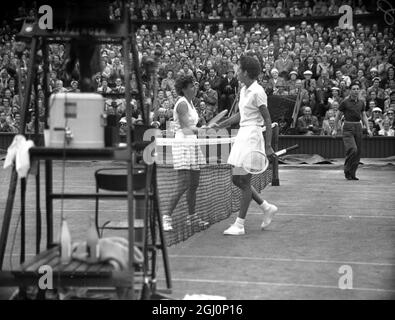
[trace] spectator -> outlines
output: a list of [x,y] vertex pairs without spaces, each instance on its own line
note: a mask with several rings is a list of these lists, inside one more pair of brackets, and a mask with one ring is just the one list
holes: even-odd
[[321,135],[332,136],[334,132],[335,128],[335,117],[331,117],[327,120],[324,120],[323,123],[322,128]]
[[13,132],[12,128],[7,121],[7,116],[5,112],[3,111],[4,112],[0,112],[0,132],[6,133],[10,133]]
[[313,57],[314,56],[309,55],[306,60],[304,68],[304,72],[309,71],[311,72],[311,76],[313,79],[317,79],[317,64]]
[[365,100],[374,100],[376,102],[376,106],[380,108],[382,110],[384,110],[384,100],[377,97],[376,91],[375,90],[371,90],[367,96],[367,99]]
[[369,95],[373,90],[375,93],[377,98],[380,99],[384,100],[385,96],[384,93],[384,89],[383,89],[379,87],[381,78],[378,77],[376,77],[372,79],[372,86],[370,86],[367,90],[367,94]]
[[68,92],[73,92],[77,93],[81,91],[80,90],[78,87],[78,81],[74,80],[72,81],[71,82],[71,87]]
[[211,88],[210,80],[209,82],[207,79],[204,83],[204,89],[200,94],[201,99],[205,102],[207,112],[211,112],[213,115],[217,113],[218,109],[218,95],[217,91]]
[[220,94],[219,107],[218,112],[220,112],[225,109],[226,109],[230,110],[231,106],[232,106],[237,94],[238,86],[239,86],[238,81],[234,76],[234,72],[233,68],[232,68],[228,70],[227,75],[222,81],[219,90]]
[[122,84],[122,80],[119,76],[115,81],[115,88],[113,88],[111,92],[114,93],[122,94],[125,93],[125,88]]
[[361,88],[363,89],[367,89],[367,80],[364,74],[364,70],[363,69],[359,69],[357,72],[357,75],[356,80],[358,80],[361,84]]
[[56,84],[56,86],[54,90],[53,89],[53,93],[64,93],[68,91],[67,89],[63,87],[63,81],[61,80],[57,80],[55,84]]
[[190,69],[189,64],[185,62],[183,65],[183,68],[179,71],[178,76],[184,75],[185,76],[190,76],[194,77],[193,71]]
[[340,95],[340,88],[338,87],[332,87],[331,90],[331,97],[328,98],[328,102],[331,104],[335,101],[339,103],[339,105],[342,100],[342,99]]
[[271,71],[271,74],[272,78],[270,78],[268,84],[269,90],[273,92],[274,95],[277,95],[282,93],[282,91],[284,91],[286,87],[286,83],[284,79],[280,77],[279,76],[279,71],[275,68],[274,67]]
[[392,109],[392,108],[387,111],[386,115],[390,123],[390,127],[393,129],[395,129],[395,117],[394,115],[395,109]]
[[377,106],[376,101],[374,100],[368,100],[366,106],[367,104],[366,110],[366,114],[368,118],[372,117],[373,113],[373,108],[374,110]]
[[341,67],[341,72],[342,70],[343,75],[350,77],[350,79],[355,79],[357,75],[357,70],[356,66],[352,64],[352,57],[348,56],[346,59],[346,63]]
[[303,109],[303,116],[299,117],[297,121],[297,131],[299,134],[306,135],[314,135],[319,133],[320,132],[320,128],[319,123],[317,117],[312,115],[312,112],[310,107],[309,106],[305,106],[301,109]]
[[280,52],[280,54],[279,58],[275,61],[274,66],[278,71],[280,77],[284,78],[288,77],[289,72],[291,71],[293,66],[293,62],[292,60],[288,54],[288,50],[283,48]]
[[310,90],[308,89],[312,86],[316,87],[316,83],[314,79],[312,79],[313,73],[311,70],[306,70],[305,72],[304,70],[303,77],[304,75],[303,85],[305,89]]
[[111,88],[108,87],[108,84],[107,79],[103,79],[101,83],[101,85],[97,90],[98,93],[108,94],[112,92]]
[[214,68],[210,68],[209,71],[208,75],[207,80],[210,84],[210,87],[214,90],[218,90],[219,87],[221,83],[221,78],[217,76],[217,74]]
[[[338,107],[337,105],[337,107],[329,109],[326,113],[324,119],[322,123],[322,126],[321,135],[329,135],[329,136],[333,135],[334,129],[336,128],[335,125],[335,118]],[[337,128],[341,128],[341,122],[339,121]],[[341,135],[340,129],[339,132],[336,133],[339,135]]]
[[382,111],[379,107],[375,107],[372,111],[372,115],[371,116],[368,120],[370,120],[373,122],[373,126],[376,132],[378,132],[382,129],[383,117]]
[[174,73],[172,70],[168,70],[170,71],[167,71],[167,76],[166,78],[162,80],[161,84],[161,88],[166,91],[170,91],[174,89],[175,89],[175,84]]
[[109,78],[112,83],[118,78],[124,79],[124,67],[119,58],[120,57],[114,57],[113,60],[110,76],[110,78]]
[[317,64],[317,72],[316,70],[317,77],[320,77],[324,73],[328,75],[328,79],[330,74],[333,74],[333,67],[330,63],[327,55],[323,55],[321,59],[323,59],[318,63]]
[[394,129],[391,128],[390,121],[389,119],[384,119],[382,123],[382,129],[379,130],[378,135],[381,136],[391,136],[391,137],[395,136],[395,132]]
[[370,72],[368,76],[367,77],[368,82],[367,85],[369,87],[373,85],[373,83],[374,79],[378,77],[378,69],[376,67],[372,67],[370,70]]
[[298,81],[297,79],[297,75],[298,75],[296,71],[292,71],[289,73],[289,77],[290,79],[287,83],[287,90],[289,95],[293,95],[297,94],[297,89],[296,82]]

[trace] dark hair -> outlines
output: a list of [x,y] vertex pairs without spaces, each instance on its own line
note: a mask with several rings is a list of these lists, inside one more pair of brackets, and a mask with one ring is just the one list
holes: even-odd
[[360,81],[356,80],[355,80],[351,83],[350,88],[351,88],[355,85],[357,85],[360,89],[361,85]]
[[240,62],[239,60],[240,66],[242,71],[247,71],[248,77],[252,79],[256,80],[261,72],[261,66],[259,61],[255,58],[251,56],[247,55],[244,55],[240,57]]
[[178,77],[175,82],[175,88],[178,95],[183,96],[184,96],[184,94],[182,90],[187,88],[190,84],[194,85],[194,78],[191,76],[186,75],[182,75]]

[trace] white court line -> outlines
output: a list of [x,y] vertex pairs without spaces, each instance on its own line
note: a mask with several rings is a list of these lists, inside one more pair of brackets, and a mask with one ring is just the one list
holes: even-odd
[[[323,214],[317,215],[319,214],[291,214],[281,213],[277,213],[276,216],[297,216],[316,217],[331,217],[348,218],[351,216],[349,215],[337,215]],[[395,216],[381,215],[353,215],[350,217],[355,218],[376,218],[391,219],[395,219]],[[263,215],[263,213],[261,212],[248,212],[248,215]]]
[[[282,213],[277,213],[276,216],[297,216],[318,217],[332,217],[345,218],[349,218],[349,215],[333,215],[323,214],[319,215],[311,214],[294,214],[288,213],[290,214]],[[391,219],[395,219],[395,216],[381,215],[352,215],[352,218],[376,218]],[[91,210],[87,209],[64,209],[65,212],[91,212],[95,210],[93,209]],[[123,210],[107,208],[107,209],[103,208],[103,210],[110,211],[116,213],[127,213],[127,210]],[[261,212],[248,212],[248,215],[263,215],[263,213]],[[57,209],[53,211],[58,214],[61,210]],[[18,210],[21,208],[16,207],[13,209]],[[33,209],[31,208],[26,208],[29,209]]]
[[[305,284],[289,283],[267,282],[244,281],[224,280],[199,279],[181,278],[172,278],[172,281],[184,282],[207,283],[221,284],[242,285],[250,285],[254,286],[258,285],[269,286],[292,287],[309,288],[333,289],[344,291],[363,291],[382,292],[386,292],[391,293],[395,292],[395,290],[375,288],[355,288],[343,290],[336,286]],[[163,281],[165,279],[158,279]]]
[[253,257],[249,257],[223,256],[199,255],[169,255],[169,257],[174,258],[194,258],[219,259],[242,260],[268,261],[287,262],[295,263],[293,262],[311,263],[334,264],[343,264],[341,265],[349,264],[360,265],[381,266],[387,266],[391,267],[395,266],[395,264],[389,263],[362,262],[356,261],[346,261],[326,260],[304,259],[298,259],[276,258]]
[[[198,255],[169,255],[169,258],[187,258],[194,259],[192,258],[217,259],[244,260],[267,261],[288,262],[295,263],[293,262],[310,263],[335,264],[363,265],[372,266],[377,266],[394,267],[395,264],[387,263],[364,262],[354,261],[341,261],[331,260],[297,259],[275,258],[251,257],[246,257],[224,256],[199,255]],[[26,253],[26,256],[36,256],[35,254],[31,253]],[[15,253],[11,256],[19,256],[19,253]],[[5,256],[9,256],[10,254],[6,252]],[[161,255],[160,252],[157,254]]]

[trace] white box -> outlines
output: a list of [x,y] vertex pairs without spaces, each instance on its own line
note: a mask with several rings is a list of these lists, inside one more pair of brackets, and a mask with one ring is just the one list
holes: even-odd
[[[49,103],[49,118],[48,120],[50,133],[49,134],[49,147],[70,148],[104,148],[104,129],[102,117],[104,113],[105,101],[103,97],[99,94],[91,93],[57,93],[51,95]],[[65,127],[69,128],[72,138],[65,144]]]

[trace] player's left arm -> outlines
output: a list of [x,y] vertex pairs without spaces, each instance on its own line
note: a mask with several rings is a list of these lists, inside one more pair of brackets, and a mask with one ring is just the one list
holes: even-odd
[[273,154],[274,154],[274,152],[271,145],[272,137],[272,123],[269,111],[266,105],[264,104],[263,104],[259,106],[260,113],[261,113],[264,120],[264,123],[266,127],[265,136],[265,147],[266,155],[269,156]]

